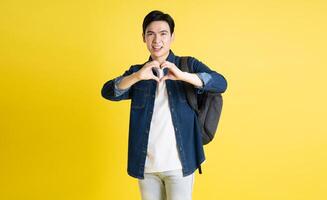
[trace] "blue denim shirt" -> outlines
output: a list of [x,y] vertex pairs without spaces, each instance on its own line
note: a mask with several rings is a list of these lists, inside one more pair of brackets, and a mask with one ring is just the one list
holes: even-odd
[[[131,99],[128,147],[128,164],[127,171],[130,176],[137,178],[144,179],[144,169],[147,152],[150,125],[153,112],[157,82],[154,80],[143,80],[136,83],[129,88],[122,90],[117,89],[117,85],[123,77],[135,73],[146,63],[142,64],[133,65],[120,76],[106,82],[103,87],[101,92],[103,97],[109,100],[116,101]],[[204,149],[203,148],[201,134],[202,129],[199,124],[196,114],[187,101],[186,94],[184,90],[182,81],[176,80],[166,80],[166,85],[170,110],[175,131],[177,147],[181,161],[184,176],[192,174],[200,165],[205,159]],[[227,87],[226,79],[220,74],[212,70],[194,57],[188,58],[188,65],[193,67],[193,72],[197,74],[204,84],[201,88],[193,87],[199,96],[203,91],[209,91],[223,93]],[[171,50],[166,60],[173,63],[180,68],[180,57],[175,55]],[[148,61],[152,61],[151,56]]]

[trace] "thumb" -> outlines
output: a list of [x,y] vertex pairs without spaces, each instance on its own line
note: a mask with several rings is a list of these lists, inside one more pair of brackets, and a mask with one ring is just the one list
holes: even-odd
[[164,81],[169,79],[169,77],[170,76],[167,75],[163,76],[160,80],[160,81]]
[[156,80],[159,84],[160,81],[158,77],[153,75],[152,75],[151,79]]

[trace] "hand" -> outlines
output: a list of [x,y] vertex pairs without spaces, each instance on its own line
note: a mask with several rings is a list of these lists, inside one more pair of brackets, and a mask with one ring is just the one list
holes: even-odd
[[185,73],[178,68],[175,64],[168,61],[166,61],[162,63],[160,67],[162,68],[160,69],[168,68],[168,74],[163,77],[160,81],[164,81],[169,79],[172,80],[183,80],[185,77]]
[[154,60],[153,61],[146,63],[140,70],[136,72],[136,75],[139,80],[147,80],[151,79],[155,80],[159,83],[160,82],[159,78],[154,75],[152,69],[154,67],[160,68],[160,63],[158,61]]

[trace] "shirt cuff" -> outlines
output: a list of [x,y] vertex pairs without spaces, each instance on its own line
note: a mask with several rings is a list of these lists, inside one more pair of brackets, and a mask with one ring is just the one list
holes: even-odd
[[124,89],[120,89],[119,90],[118,85],[124,77],[122,76],[117,77],[114,81],[114,89],[115,97],[119,96],[123,94],[129,90],[130,88],[131,87]]
[[210,74],[205,72],[200,72],[202,73],[196,73],[196,74],[200,79],[202,82],[202,87],[199,87],[195,86],[196,90],[197,88],[197,93],[200,94],[202,94],[204,92],[204,88],[205,86],[211,79],[212,78]]

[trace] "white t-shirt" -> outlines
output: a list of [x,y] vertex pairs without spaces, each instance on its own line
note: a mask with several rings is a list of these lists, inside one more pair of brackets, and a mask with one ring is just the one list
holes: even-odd
[[155,100],[153,114],[150,127],[148,143],[146,160],[145,165],[145,173],[158,172],[166,171],[171,170],[182,169],[182,167],[177,148],[174,128],[170,111],[166,86],[165,80],[157,85],[156,95]]

